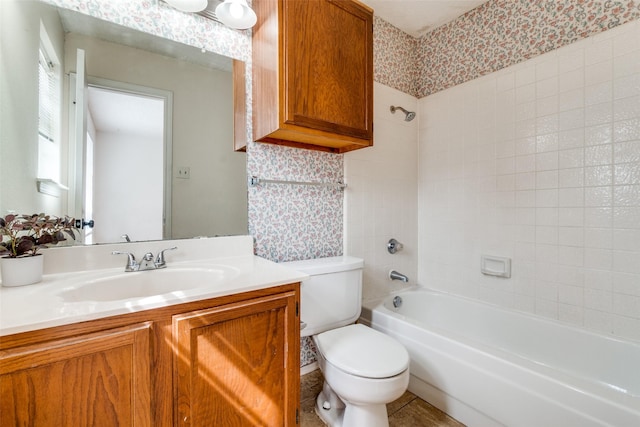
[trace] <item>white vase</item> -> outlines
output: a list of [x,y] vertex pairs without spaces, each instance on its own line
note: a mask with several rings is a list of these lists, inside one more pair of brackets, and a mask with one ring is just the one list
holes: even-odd
[[23,286],[36,283],[42,281],[43,269],[43,257],[41,253],[37,255],[17,258],[0,258],[0,275],[2,282],[2,286],[9,287]]

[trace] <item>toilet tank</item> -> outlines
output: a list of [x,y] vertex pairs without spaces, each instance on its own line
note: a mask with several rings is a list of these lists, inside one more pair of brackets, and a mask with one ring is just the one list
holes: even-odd
[[350,324],[359,318],[361,309],[362,287],[362,272],[364,263],[362,259],[348,256],[333,257],[281,263],[285,266],[310,275],[309,279],[301,282],[301,306],[300,311],[301,319],[306,325],[301,331],[301,336],[309,336]]

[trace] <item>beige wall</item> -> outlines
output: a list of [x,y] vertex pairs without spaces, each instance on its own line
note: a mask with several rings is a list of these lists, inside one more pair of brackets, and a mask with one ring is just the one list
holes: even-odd
[[[97,77],[166,90],[173,91],[173,169],[183,166],[190,167],[191,179],[173,179],[172,211],[173,233],[174,238],[224,234],[247,234],[246,211],[246,158],[244,153],[235,153],[232,149],[233,128],[232,91],[232,73],[210,69],[148,52],[76,34],[68,34],[66,44],[67,64],[75,64],[75,53],[77,48],[85,49],[87,76]],[[144,183],[132,183],[134,187],[142,190]],[[73,71],[72,66],[66,71]]]

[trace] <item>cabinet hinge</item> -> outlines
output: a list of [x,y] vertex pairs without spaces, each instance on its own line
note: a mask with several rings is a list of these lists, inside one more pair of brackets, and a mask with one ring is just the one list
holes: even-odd
[[299,315],[299,303],[297,302],[296,301],[295,312],[296,317],[300,316]]
[[299,424],[299,410],[300,409],[296,408],[296,424]]

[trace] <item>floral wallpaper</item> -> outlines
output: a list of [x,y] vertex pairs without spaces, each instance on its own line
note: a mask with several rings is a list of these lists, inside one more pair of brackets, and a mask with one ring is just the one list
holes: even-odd
[[627,0],[491,0],[457,19],[436,29],[422,37],[418,44],[419,77],[417,97],[421,98],[436,92],[512,65],[630,21],[640,18],[640,2]]
[[[265,184],[249,188],[249,233],[255,237],[256,254],[277,262],[335,256],[342,255],[343,218],[344,190],[335,188],[279,184]],[[337,154],[298,149],[267,144],[250,143],[247,148],[247,170],[249,175],[264,179],[301,181],[310,182],[341,182],[343,178],[343,155]]]
[[373,51],[374,59],[374,81],[410,94],[415,94],[418,90],[419,75],[417,58],[418,48],[418,39],[404,32],[378,17],[374,15],[374,24],[373,39],[374,47]]
[[[265,184],[249,188],[248,200],[249,212],[249,233],[255,238],[255,253],[260,256],[278,262],[327,257],[343,255],[343,203],[345,190],[335,188],[298,185],[274,184]],[[343,182],[343,155],[316,151],[296,149],[288,147],[250,142],[247,147],[247,167],[248,175],[264,179],[321,182]],[[300,366],[306,366],[316,361],[316,353],[313,342],[309,337],[301,338]]]
[[640,0],[491,0],[449,23],[437,28],[418,39],[412,37],[379,18],[374,20],[374,77],[376,81],[420,98],[504,68],[633,20],[640,18]]

